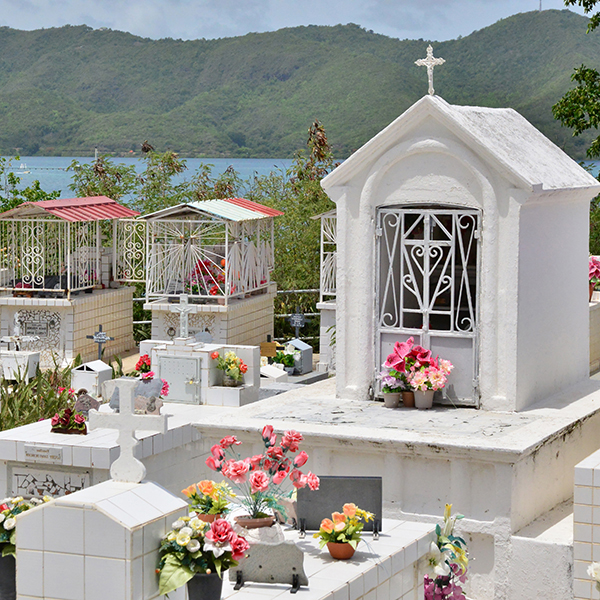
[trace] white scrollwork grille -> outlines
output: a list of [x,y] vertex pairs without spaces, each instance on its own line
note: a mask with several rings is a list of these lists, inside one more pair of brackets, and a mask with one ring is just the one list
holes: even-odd
[[136,283],[137,282],[146,282],[146,222],[144,221],[129,219],[119,219],[115,225],[115,258],[116,264],[114,265],[115,277],[117,281]]
[[148,222],[148,268],[147,291],[149,298],[186,293],[191,297],[210,298],[224,296],[225,298],[239,296],[268,287],[274,262],[273,251],[273,219],[232,222],[208,218],[204,220],[162,219]]
[[397,207],[379,209],[377,226],[378,244],[378,310],[379,362],[384,360],[394,341],[403,341],[412,335],[421,344],[453,362],[458,361],[461,369],[460,374],[453,375],[454,383],[444,394],[453,401],[472,403],[477,401],[477,315],[479,240],[479,211],[460,209],[413,209]]
[[336,291],[337,253],[337,243],[336,239],[337,233],[337,217],[335,212],[331,213],[327,213],[321,216],[321,250],[320,273],[320,296],[321,303],[327,297],[336,297]]

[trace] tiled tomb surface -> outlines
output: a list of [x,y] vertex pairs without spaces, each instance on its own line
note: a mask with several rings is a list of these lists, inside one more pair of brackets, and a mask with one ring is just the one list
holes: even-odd
[[587,569],[592,561],[600,562],[600,451],[597,451],[581,462],[575,468],[574,503],[573,513],[574,531],[574,600],[597,600],[600,596],[592,580],[587,573]]
[[[158,583],[155,571],[160,540],[170,528],[172,521],[187,512],[187,503],[151,482],[139,484],[116,482],[111,480],[43,505],[24,513],[18,517],[17,534],[17,600],[124,600],[165,598],[158,595]],[[170,600],[182,600],[184,596],[180,593],[170,595]]]
[[[49,419],[14,429],[0,432],[0,493],[3,497],[13,495],[64,495],[109,479],[110,465],[120,456],[116,430],[100,429],[89,431],[87,435],[72,435],[51,433]],[[169,414],[167,434],[137,430],[136,435],[140,441],[134,452],[136,457],[144,462],[147,470],[147,479],[156,481],[177,495],[190,478],[189,463],[201,455],[200,434],[190,423],[198,420],[197,411],[201,408],[206,415],[217,409],[210,407],[199,407],[177,404],[171,404],[162,408],[162,414]]]
[[[378,540],[373,540],[371,533],[365,533],[352,559],[345,561],[334,560],[330,557],[326,548],[319,550],[318,539],[312,538],[312,532],[307,532],[305,539],[299,539],[298,532],[290,529],[285,531],[286,539],[296,542],[304,552],[304,569],[309,580],[308,587],[301,587],[295,596],[299,600],[419,600],[423,599],[423,577],[426,565],[425,557],[434,538],[435,525],[422,523],[383,519],[383,532]],[[290,585],[270,584],[247,583],[238,591],[233,590],[234,583],[225,577],[222,598],[232,600],[285,599],[290,598]]]

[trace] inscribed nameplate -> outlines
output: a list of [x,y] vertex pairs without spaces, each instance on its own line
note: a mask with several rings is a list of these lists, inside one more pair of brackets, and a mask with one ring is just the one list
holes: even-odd
[[25,459],[29,461],[33,461],[37,463],[62,464],[63,460],[62,452],[62,448],[51,446],[35,445],[25,444],[24,447]]

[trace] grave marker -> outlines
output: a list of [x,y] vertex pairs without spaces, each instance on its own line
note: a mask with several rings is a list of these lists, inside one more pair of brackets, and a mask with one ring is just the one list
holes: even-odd
[[179,338],[189,338],[188,315],[189,313],[193,312],[193,308],[189,306],[187,294],[181,294],[179,297],[179,305],[171,306],[170,311],[174,313],[179,313],[180,317],[180,331]]
[[110,469],[111,479],[118,481],[136,483],[141,482],[145,476],[146,470],[144,464],[135,457],[133,451],[138,442],[135,433],[136,429],[166,433],[167,429],[167,415],[133,415],[133,394],[138,382],[134,381],[124,381],[119,391],[119,399],[120,409],[119,413],[100,413],[96,411],[90,411],[89,420],[90,430],[100,427],[119,430],[118,443],[120,447],[120,456],[112,465]]
[[98,360],[100,361],[102,358],[102,346],[109,341],[113,341],[114,339],[113,337],[109,337],[106,332],[103,331],[103,326],[99,324],[99,330],[92,335],[87,335],[86,338],[91,339],[98,344]]

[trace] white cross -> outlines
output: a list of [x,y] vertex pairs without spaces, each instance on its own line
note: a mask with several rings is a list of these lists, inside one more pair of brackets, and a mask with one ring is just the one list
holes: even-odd
[[133,410],[133,392],[139,381],[119,381],[119,413],[100,413],[94,410],[89,411],[89,429],[101,428],[114,429],[118,430],[118,443],[120,447],[120,456],[112,465],[110,469],[111,478],[116,481],[138,483],[142,481],[146,474],[146,469],[143,463],[136,458],[133,451],[138,442],[135,436],[136,429],[157,432],[165,434],[167,430],[167,415],[134,415]]
[[171,306],[170,311],[174,313],[180,313],[180,331],[179,338],[185,338],[189,337],[188,326],[188,314],[193,312],[193,308],[189,306],[188,301],[188,294],[181,294],[179,298],[179,305]]
[[429,85],[428,90],[429,95],[434,95],[433,78],[433,72],[434,66],[440,65],[445,63],[445,60],[442,58],[433,58],[433,49],[430,44],[427,49],[427,57],[424,59],[419,59],[414,63],[418,66],[427,66],[428,82]]

